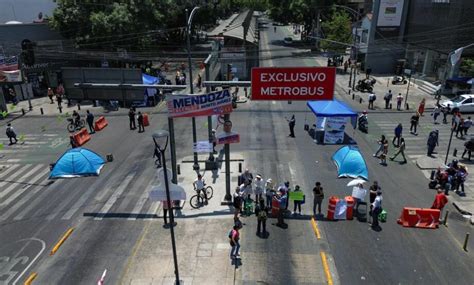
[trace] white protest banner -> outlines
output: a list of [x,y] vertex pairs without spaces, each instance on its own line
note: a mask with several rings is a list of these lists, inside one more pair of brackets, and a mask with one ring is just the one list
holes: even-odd
[[344,136],[344,132],[342,131],[325,131],[324,134],[324,143],[327,144],[339,144],[343,143]]
[[358,199],[364,200],[367,193],[367,190],[363,188],[362,189],[356,186],[357,187],[353,187],[352,195],[351,196]]
[[213,144],[208,141],[199,141],[195,143],[193,147],[193,152],[202,153],[208,153],[213,151]]
[[344,131],[345,127],[345,125],[347,122],[347,117],[327,117],[325,123],[325,130],[330,131]]

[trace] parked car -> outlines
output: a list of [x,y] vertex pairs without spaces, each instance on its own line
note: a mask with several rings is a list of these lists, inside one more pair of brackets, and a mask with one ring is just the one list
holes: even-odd
[[463,94],[465,95],[460,95],[450,100],[442,101],[441,106],[445,107],[450,106],[451,110],[456,109],[458,109],[461,113],[465,113],[474,112],[474,94]]

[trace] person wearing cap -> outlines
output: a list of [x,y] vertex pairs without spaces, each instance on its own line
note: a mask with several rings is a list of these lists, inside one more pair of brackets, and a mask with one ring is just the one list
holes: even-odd
[[262,195],[264,192],[265,187],[265,183],[262,178],[260,174],[257,174],[255,179],[254,181],[255,191],[254,189],[255,198],[255,202],[257,203],[262,199]]
[[[298,200],[299,201],[295,200],[294,201],[294,206],[293,215],[297,214],[296,213],[297,208],[298,210],[298,214],[301,215],[301,209],[302,201]],[[295,192],[302,192],[299,185],[296,185],[294,191]]]
[[285,208],[287,204],[287,195],[286,190],[284,187],[280,187],[279,195],[275,195],[274,198],[274,199],[278,201],[279,205],[279,209],[277,219],[278,221],[276,225],[280,227],[285,227],[284,218],[284,216]]
[[53,89],[49,87],[47,90],[47,96],[48,96],[50,100],[50,104],[54,104],[53,98],[54,94],[53,90],[51,90]]
[[272,199],[275,193],[274,186],[274,184],[271,178],[268,178],[265,184],[265,185],[266,207],[271,209],[272,205]]
[[371,204],[372,206],[372,228],[378,228],[379,226],[378,216],[382,211],[382,199],[383,201],[382,195],[382,191],[380,190],[378,190],[376,194],[376,196],[373,203]]

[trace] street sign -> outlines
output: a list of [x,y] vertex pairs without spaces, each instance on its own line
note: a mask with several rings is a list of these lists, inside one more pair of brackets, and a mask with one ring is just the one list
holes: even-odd
[[202,153],[208,153],[213,151],[213,144],[208,141],[199,141],[195,143],[193,147],[193,152]]
[[412,71],[411,69],[404,69],[404,73],[407,75],[411,75]]
[[233,109],[232,106],[232,99],[229,90],[225,89],[220,91],[198,95],[171,95],[167,97],[168,116],[173,118],[182,117],[191,117],[206,116],[226,114],[231,113]]
[[283,68],[273,67],[261,67],[252,69],[252,100],[280,100],[285,101],[308,100],[332,100],[335,86],[336,71],[334,67],[287,67]]

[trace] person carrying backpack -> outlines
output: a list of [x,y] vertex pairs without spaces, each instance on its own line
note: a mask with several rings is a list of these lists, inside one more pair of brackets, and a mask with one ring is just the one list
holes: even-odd
[[266,228],[267,213],[268,209],[265,205],[265,203],[264,199],[260,199],[255,209],[255,213],[257,217],[257,236],[261,237],[265,237],[267,233]]
[[[10,145],[15,144],[16,144],[18,140],[17,140],[15,131],[14,130],[10,123],[8,123],[7,126],[6,130],[6,134],[9,139],[10,143]],[[14,143],[13,141],[14,139]]]

